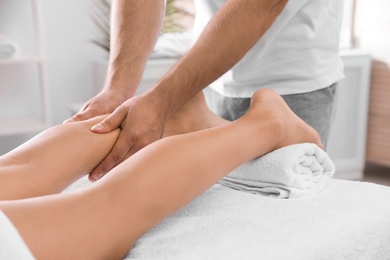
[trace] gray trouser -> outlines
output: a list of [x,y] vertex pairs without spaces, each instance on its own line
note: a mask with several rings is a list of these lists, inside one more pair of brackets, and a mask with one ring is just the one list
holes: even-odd
[[[333,124],[334,112],[334,104],[337,82],[329,87],[315,91],[301,94],[283,95],[282,96],[285,101],[294,112],[308,124],[315,128],[321,137],[321,141],[326,145],[332,122]],[[226,119],[232,121],[240,117],[246,113],[250,104],[250,98],[236,98],[226,97],[222,95],[210,88],[204,89],[204,91],[208,105],[213,112]]]

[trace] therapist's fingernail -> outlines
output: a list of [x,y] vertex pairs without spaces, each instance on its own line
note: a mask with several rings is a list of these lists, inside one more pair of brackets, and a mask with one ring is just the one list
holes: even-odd
[[99,123],[99,124],[94,125],[91,129],[93,131],[100,131],[104,130],[104,129],[103,125]]
[[102,173],[93,173],[92,176],[95,180],[99,180],[103,175]]

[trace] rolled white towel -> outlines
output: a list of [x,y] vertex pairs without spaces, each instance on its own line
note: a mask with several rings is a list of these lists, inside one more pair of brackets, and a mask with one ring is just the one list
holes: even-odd
[[240,166],[219,181],[220,184],[237,190],[278,198],[296,198],[316,194],[324,189],[335,172],[335,167],[327,153],[316,145],[311,143],[304,143],[284,147],[276,150],[256,159],[250,161]]

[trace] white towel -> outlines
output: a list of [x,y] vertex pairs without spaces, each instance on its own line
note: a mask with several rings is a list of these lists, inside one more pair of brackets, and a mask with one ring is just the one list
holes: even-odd
[[335,166],[325,151],[320,148],[316,145],[311,143],[302,143],[281,148],[244,164],[240,166],[218,182],[227,187],[256,194],[278,198],[296,198],[316,194],[324,189],[335,172]]
[[0,259],[19,260],[26,260],[35,259],[27,246],[12,223],[4,213],[0,210]]
[[319,260],[332,259],[343,260],[360,259],[390,260],[390,209],[389,205],[390,195],[390,188],[373,184],[331,179],[326,189],[318,195],[290,200],[272,199],[230,189],[217,184],[193,201],[140,238],[125,260],[159,260],[163,259],[176,260],[226,260],[257,259]]
[[[390,188],[369,183],[331,179],[325,190],[317,195],[290,200],[269,199],[268,197],[254,195],[246,192],[238,192],[218,184],[215,185],[141,237],[124,259],[159,260],[163,259],[176,260],[199,260],[272,259],[309,260],[337,259],[341,260],[362,259],[389,260],[390,256],[389,246],[390,242]],[[92,185],[85,176],[64,192],[72,192]]]

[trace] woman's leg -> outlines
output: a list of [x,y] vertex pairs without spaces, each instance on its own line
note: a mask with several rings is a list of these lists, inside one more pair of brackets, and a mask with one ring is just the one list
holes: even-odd
[[[18,199],[58,193],[75,181],[91,171],[108,153],[117,139],[119,129],[109,134],[95,134],[89,130],[91,126],[106,116],[102,116],[85,121],[55,126],[41,133],[21,146],[5,155],[0,157],[0,200]],[[224,124],[228,122],[211,112],[207,106],[203,94],[200,93],[189,101],[179,110],[168,119],[165,128],[164,137],[191,132]]]
[[34,255],[39,259],[49,259],[60,256],[66,259],[85,259],[122,258],[140,236],[163,219],[190,201],[240,164],[278,148],[295,143],[312,142],[321,146],[318,134],[295,115],[291,111],[279,95],[271,91],[261,90],[254,95],[251,108],[247,114],[233,123],[197,132],[169,137],[158,141],[146,147],[118,166],[89,189],[70,194],[62,194],[11,202],[0,202],[0,207],[16,226]]
[[107,134],[94,134],[89,130],[91,126],[105,117],[101,116],[84,122],[78,122],[55,126],[43,132],[19,147],[0,158],[0,200],[11,199],[17,199],[45,195],[59,192],[81,177],[86,174],[106,156],[115,142],[119,133],[119,129]]
[[[90,120],[55,126],[41,133],[21,146],[5,155],[0,157],[0,200],[20,199],[58,193],[75,181],[91,171],[107,154],[114,144],[120,129],[108,134],[96,134],[90,131],[90,127],[106,116],[101,116]],[[189,101],[179,110],[168,119],[165,128],[164,137],[191,132],[224,124],[228,122],[211,112],[208,108],[202,92]]]
[[218,116],[211,111],[207,105],[205,99],[203,92],[201,92],[195,96],[187,102],[176,112],[169,117],[164,128],[164,137],[180,134],[192,132],[223,125],[230,122]]

